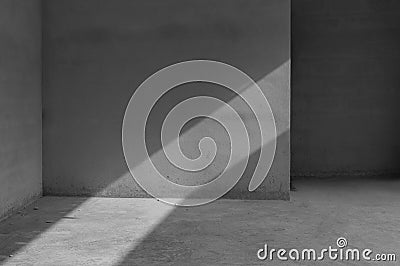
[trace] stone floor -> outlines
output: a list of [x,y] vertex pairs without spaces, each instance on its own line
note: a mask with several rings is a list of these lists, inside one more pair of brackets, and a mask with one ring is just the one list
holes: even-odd
[[[0,224],[0,264],[9,265],[269,265],[399,265],[400,255],[400,178],[376,178],[300,180],[296,183],[297,191],[292,193],[292,201],[253,201],[221,200],[204,206],[191,208],[177,208],[164,204],[153,199],[45,197]],[[380,262],[329,260],[326,255],[324,261],[278,261],[276,254],[272,261],[268,259],[262,261],[257,258],[257,251],[266,244],[270,248],[300,249],[311,248],[318,251],[329,246],[336,247],[336,239],[344,236],[348,242],[347,248],[371,249],[374,253],[393,253],[397,255],[397,262]]]

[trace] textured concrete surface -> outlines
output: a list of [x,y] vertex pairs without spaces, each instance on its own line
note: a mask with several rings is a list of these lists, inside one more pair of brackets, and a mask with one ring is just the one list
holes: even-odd
[[26,1],[22,0],[0,0],[0,7],[0,220],[11,212],[28,203],[41,194],[41,127],[41,5],[39,0]]
[[299,180],[297,192],[292,193],[292,201],[257,201],[223,200],[204,206],[192,208],[175,208],[152,199],[133,199],[44,197],[21,213],[16,215],[0,224],[0,255],[5,265],[220,265],[397,265],[396,263],[324,261],[320,262],[297,262],[257,261],[256,252],[266,244],[273,248],[312,248],[319,250],[330,245],[334,247],[338,237],[345,237],[348,241],[348,248],[371,249],[376,253],[393,253],[400,257],[399,243],[400,239],[400,207],[398,203],[400,199],[400,179],[381,177],[379,178],[357,179]]
[[400,61],[400,2],[393,0],[386,1],[372,0],[341,0],[337,1],[323,0],[292,0],[292,120],[291,131],[292,175],[303,175],[362,174],[369,173],[400,172],[400,106],[398,102],[400,95],[400,79],[399,75]]
[[[269,98],[277,123],[279,138],[275,162],[266,182],[252,194],[247,191],[250,176],[258,155],[253,156],[243,179],[227,197],[234,198],[288,198],[289,166],[289,90],[290,0],[234,1],[194,1],[188,2],[176,0],[165,2],[160,1],[100,0],[82,1],[78,0],[68,1],[51,0],[44,2],[44,84],[43,173],[44,193],[48,195],[91,195],[129,197],[147,197],[146,193],[135,183],[129,173],[124,160],[121,142],[121,130],[123,117],[126,106],[135,89],[150,75],[162,68],[177,62],[194,59],[208,59],[226,62],[244,71],[257,81]],[[167,99],[156,114],[149,134],[151,149],[158,150],[160,119],[177,99],[203,94],[221,98],[229,102],[236,96],[225,92],[221,87],[198,83],[179,87],[170,95],[166,95]],[[224,162],[217,161],[204,174],[195,178],[208,180],[223,170]],[[218,127],[212,120],[205,123],[205,129],[216,137],[225,135],[218,131]],[[248,109],[242,108],[246,123],[254,125],[254,118]],[[187,171],[174,174],[169,164],[166,168],[170,176],[191,178]],[[188,152],[197,153],[197,145],[189,145]],[[163,163],[155,160],[160,168],[164,167]],[[226,144],[226,140],[221,140],[222,146]],[[194,135],[193,142],[199,141]]]

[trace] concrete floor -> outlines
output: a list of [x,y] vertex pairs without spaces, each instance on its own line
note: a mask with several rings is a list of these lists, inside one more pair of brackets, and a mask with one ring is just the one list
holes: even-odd
[[[297,191],[292,193],[292,201],[253,201],[221,200],[204,206],[192,208],[175,208],[152,199],[100,198],[45,197],[0,224],[0,260],[5,265],[267,265],[397,265],[400,258],[400,178],[373,178],[345,179],[340,181],[335,179],[297,181]],[[294,262],[264,261],[257,260],[256,252],[266,243],[272,248],[313,248],[317,250],[331,246],[336,246],[336,239],[341,236],[347,239],[349,248],[371,249],[376,253],[396,253],[398,262],[379,263],[332,261],[315,262],[303,261]]]

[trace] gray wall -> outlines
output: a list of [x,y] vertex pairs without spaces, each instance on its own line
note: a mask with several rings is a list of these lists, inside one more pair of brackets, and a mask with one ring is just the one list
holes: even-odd
[[[130,176],[124,160],[121,143],[121,127],[125,108],[134,90],[150,75],[161,68],[177,62],[193,59],[211,59],[226,62],[243,70],[260,83],[270,100],[277,122],[279,137],[276,159],[266,182],[256,193],[247,193],[248,178],[240,182],[229,196],[238,198],[288,198],[289,164],[289,67],[290,5],[289,0],[233,1],[150,1],[110,0],[69,1],[49,0],[44,2],[44,115],[43,178],[45,194],[62,195],[146,196]],[[270,84],[276,85],[273,89],[267,89]]]
[[378,0],[292,0],[292,108],[291,131],[292,175],[314,175],[319,176],[337,174],[376,174],[400,172],[400,104],[400,2],[395,0],[382,1]]
[[5,217],[14,210],[31,201],[41,194],[42,187],[41,176],[41,6],[39,0],[0,0],[0,7],[0,219]]

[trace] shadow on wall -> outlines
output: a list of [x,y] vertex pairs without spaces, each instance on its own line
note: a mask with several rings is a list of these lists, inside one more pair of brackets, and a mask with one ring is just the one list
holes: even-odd
[[[214,161],[200,173],[184,171],[170,164],[164,153],[161,141],[161,128],[167,115],[175,105],[191,97],[202,96],[215,97],[230,105],[233,109],[237,111],[249,134],[251,156],[245,170],[244,176],[250,176],[254,171],[259,159],[260,153],[258,149],[260,142],[263,146],[269,142],[265,138],[261,141],[260,127],[251,107],[240,97],[228,89],[218,85],[200,82],[180,85],[164,95],[153,107],[146,125],[146,145],[153,162],[161,173],[172,181],[183,185],[187,182],[204,183],[209,182],[224,170],[230,155],[229,136],[224,127],[212,119],[204,118],[194,119],[188,122],[182,129],[179,141],[185,155],[191,158],[199,157],[198,141],[205,137],[212,137],[216,142],[218,152]],[[269,101],[274,114],[277,134],[287,136],[286,140],[281,139],[275,153],[275,158],[270,172],[271,182],[266,190],[264,186],[250,194],[247,189],[248,185],[242,185],[242,181],[226,196],[231,198],[276,199],[288,199],[289,195],[285,192],[289,179],[289,135],[284,133],[289,130],[288,120],[289,114],[287,107],[289,101],[288,76],[291,61],[287,61],[266,75],[257,82]],[[122,162],[118,160],[121,156],[124,173],[117,176],[113,175],[113,179],[96,190],[81,188],[70,188],[61,186],[69,179],[62,180],[62,184],[57,184],[46,191],[46,195],[108,196],[131,197],[148,197],[147,193],[135,183],[126,166],[122,151],[122,144],[118,138],[119,145],[114,146],[113,149],[118,148],[118,156],[106,154],[107,145],[95,148],[102,150],[101,154],[94,154],[90,151],[81,151],[108,160],[106,164],[99,164],[95,167],[90,169],[91,174],[97,173],[101,176],[110,171],[110,166],[118,166]],[[84,165],[83,169],[78,168],[80,177],[89,165]],[[245,88],[241,93],[246,94],[251,90]],[[210,114],[217,110],[206,110]],[[83,177],[82,182],[91,180]],[[134,165],[139,165],[135,160]],[[265,114],[257,114],[261,117]],[[217,109],[222,109],[218,105]]]

